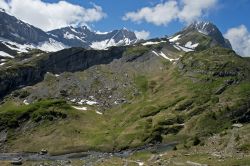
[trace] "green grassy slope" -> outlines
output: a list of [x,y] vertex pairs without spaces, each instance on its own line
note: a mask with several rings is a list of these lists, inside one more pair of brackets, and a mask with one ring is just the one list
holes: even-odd
[[[9,134],[7,141],[4,146],[9,151],[38,151],[43,148],[47,149],[52,153],[59,153],[75,151],[93,150],[108,151],[119,150],[143,145],[149,143],[179,141],[181,147],[188,147],[203,142],[212,135],[230,129],[232,124],[238,122],[245,123],[249,122],[248,116],[250,91],[249,80],[249,61],[236,55],[233,51],[217,47],[195,53],[186,53],[176,65],[168,64],[166,68],[160,72],[152,74],[146,74],[138,73],[133,76],[134,86],[141,92],[136,96],[130,96],[129,102],[124,104],[115,106],[105,111],[103,115],[97,114],[95,107],[89,107],[87,111],[82,111],[71,108],[71,103],[51,99],[39,102],[26,106],[18,104],[8,103],[3,104],[0,108],[0,122],[5,129],[8,128]],[[247,145],[248,143],[245,139],[241,145]]]

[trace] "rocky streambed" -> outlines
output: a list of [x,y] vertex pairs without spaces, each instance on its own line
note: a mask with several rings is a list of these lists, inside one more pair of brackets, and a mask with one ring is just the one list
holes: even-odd
[[171,150],[178,144],[175,142],[172,143],[166,144],[162,144],[146,145],[141,147],[130,149],[124,150],[117,152],[111,152],[113,153],[108,152],[104,152],[90,151],[84,152],[70,153],[59,155],[54,155],[38,153],[27,153],[23,152],[17,153],[0,153],[0,161],[23,161],[21,162],[28,161],[55,161],[62,160],[60,161],[79,160],[84,160],[93,162],[102,159],[115,156],[115,157],[126,158],[137,152],[148,152],[146,151],[157,153],[162,153]]

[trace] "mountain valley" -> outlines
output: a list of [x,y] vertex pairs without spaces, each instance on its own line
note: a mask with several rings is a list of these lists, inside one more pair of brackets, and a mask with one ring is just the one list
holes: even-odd
[[[195,22],[182,30],[169,37],[146,40],[139,40],[134,33],[126,29],[116,30],[107,33],[93,32],[84,26],[78,28],[68,27],[46,32],[20,21],[4,12],[0,12],[0,20],[7,20],[0,23],[0,153],[0,165],[8,165],[10,161],[2,160],[2,154],[11,153],[38,153],[42,150],[46,150],[48,155],[55,156],[74,154],[78,157],[62,160],[27,160],[22,164],[31,165],[157,165],[246,165],[250,162],[249,124],[250,120],[250,60],[236,54],[228,40],[224,38],[219,29],[212,22]],[[169,145],[161,151],[144,147]],[[47,50],[52,45],[56,46],[59,50]],[[90,152],[86,160],[83,152]],[[128,150],[130,155],[123,156]]]

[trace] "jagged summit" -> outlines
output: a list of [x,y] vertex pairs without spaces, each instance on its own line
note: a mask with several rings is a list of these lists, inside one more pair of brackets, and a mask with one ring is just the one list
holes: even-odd
[[48,32],[48,34],[52,35],[54,40],[60,41],[66,45],[72,47],[80,47],[89,48],[100,49],[104,49],[111,46],[126,45],[135,43],[137,40],[135,33],[124,28],[119,30],[115,30],[108,32],[97,32],[93,31],[86,26],[76,27],[68,26],[70,27],[66,27],[54,30]]
[[190,31],[194,30],[198,31],[198,32],[208,36],[212,38],[213,40],[213,44],[218,44],[224,47],[228,48],[232,48],[232,47],[229,41],[223,37],[222,33],[216,25],[209,21],[195,21],[184,30]]
[[194,22],[184,29],[187,29],[185,30],[189,29],[196,30],[203,34],[208,35],[215,31],[219,31],[219,30],[212,22],[206,21],[196,21]]
[[232,49],[232,47],[229,41],[230,40],[225,39],[217,26],[211,22],[207,21],[195,21],[181,31],[177,33],[170,38],[170,41],[177,43],[177,45],[186,46],[191,45],[187,43],[192,43],[198,45],[196,46],[200,46],[196,48],[199,50],[202,50],[206,48],[217,46],[219,46]]

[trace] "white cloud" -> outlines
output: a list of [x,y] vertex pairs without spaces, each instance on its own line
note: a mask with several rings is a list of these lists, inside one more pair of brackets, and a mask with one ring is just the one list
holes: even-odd
[[224,36],[225,36],[225,38],[229,39],[231,43],[233,48],[239,55],[244,56],[250,56],[250,33],[247,29],[245,25],[240,25],[240,26],[229,29]]
[[129,12],[124,15],[123,20],[132,20],[130,21],[141,23],[139,22],[145,21],[149,23],[152,23],[156,25],[166,25],[172,21],[177,20],[189,23],[198,19],[206,14],[208,10],[212,8],[217,4],[218,0],[179,0],[181,1],[173,0],[169,0],[171,1],[162,2],[153,7],[145,7],[138,10],[134,12]]
[[8,5],[4,0],[1,0],[0,3],[0,8],[4,9],[8,9],[9,6]]
[[177,18],[177,15],[179,11],[178,9],[177,2],[175,1],[169,1],[167,2],[158,4],[155,6],[151,8],[149,7],[145,7],[135,12],[132,12],[126,13],[124,17],[123,16],[123,20],[130,20],[136,22],[140,22],[144,20],[147,22],[152,23],[158,25],[165,25],[167,24],[174,19]]
[[63,27],[69,25],[75,25],[77,24],[84,25],[88,23],[98,21],[105,17],[107,15],[103,11],[101,7],[93,4],[93,8],[86,8],[76,5],[70,3],[65,1],[60,1],[56,3],[47,3],[40,0],[0,0],[0,7],[5,9],[9,13],[26,22],[47,31],[50,30]]
[[150,34],[150,32],[148,31],[143,30],[141,31],[134,31],[135,34],[138,39],[144,39],[145,40],[149,38]]
[[184,7],[183,7],[178,16],[180,20],[185,22],[190,23],[198,19],[205,14],[207,10],[211,9],[213,7],[217,4],[217,0],[183,0]]

